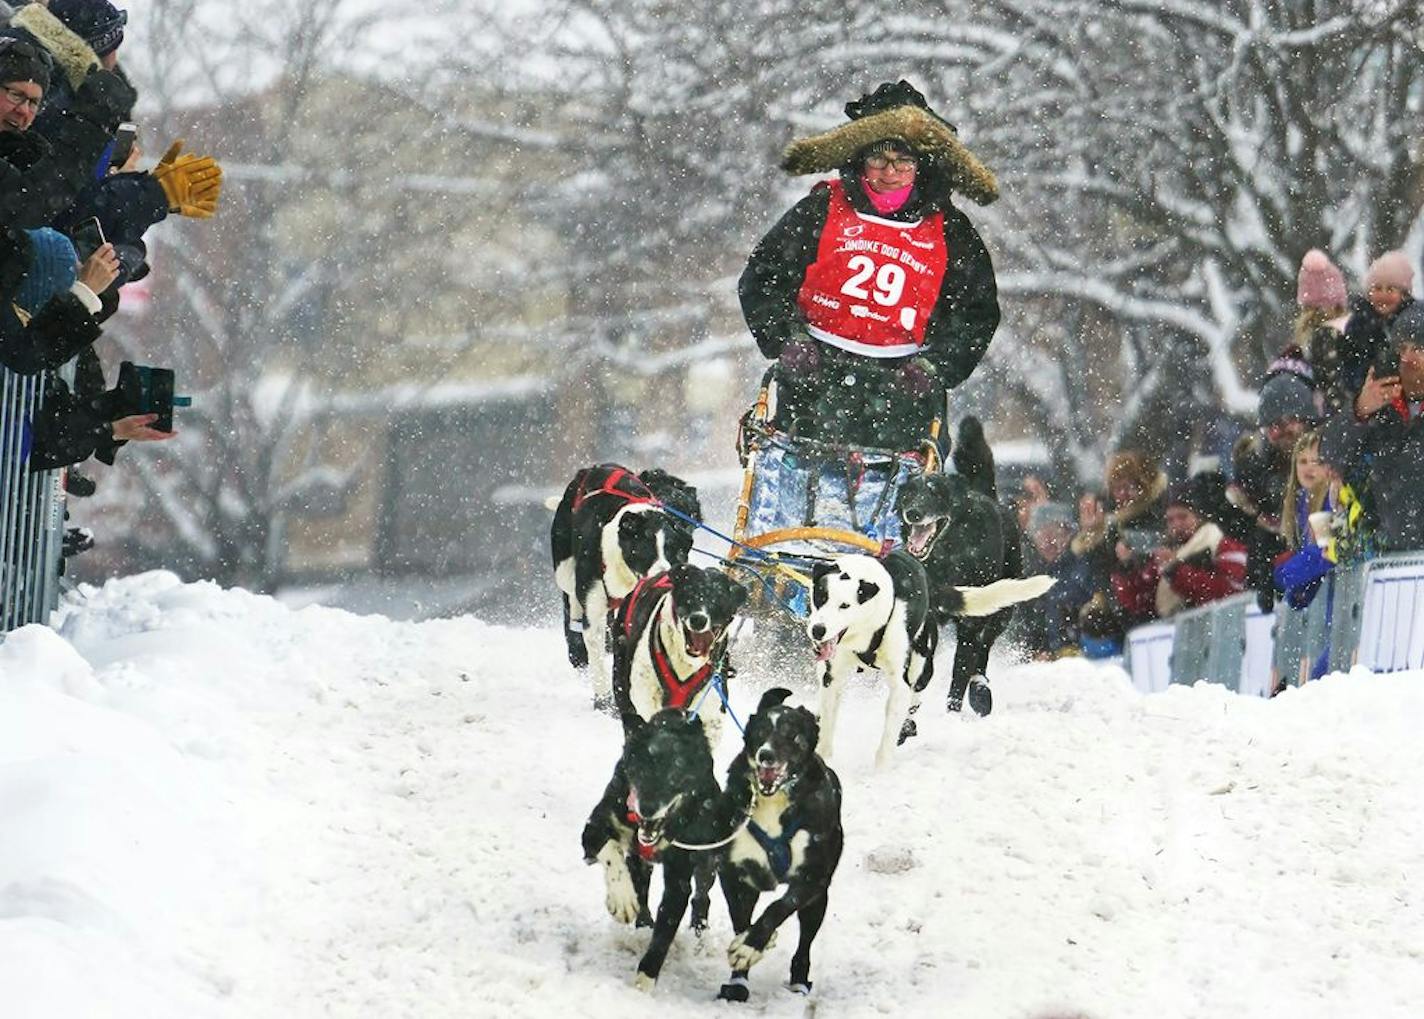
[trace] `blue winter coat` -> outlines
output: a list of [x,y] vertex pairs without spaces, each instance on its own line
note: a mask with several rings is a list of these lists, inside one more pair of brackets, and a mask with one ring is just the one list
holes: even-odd
[[[1321,581],[1335,566],[1313,539],[1308,519],[1309,514],[1308,493],[1302,490],[1297,493],[1296,520],[1302,544],[1291,556],[1275,567],[1274,578],[1276,588],[1284,593],[1288,604],[1295,609],[1305,609],[1311,604],[1321,585]],[[1328,511],[1334,509],[1328,498],[1321,509]]]

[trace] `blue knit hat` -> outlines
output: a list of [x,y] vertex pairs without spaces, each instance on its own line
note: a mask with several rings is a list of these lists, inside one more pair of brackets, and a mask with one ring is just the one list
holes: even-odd
[[49,228],[25,231],[30,241],[31,253],[26,273],[13,298],[14,303],[30,315],[34,315],[55,295],[69,290],[77,278],[77,255],[72,241],[62,233]]

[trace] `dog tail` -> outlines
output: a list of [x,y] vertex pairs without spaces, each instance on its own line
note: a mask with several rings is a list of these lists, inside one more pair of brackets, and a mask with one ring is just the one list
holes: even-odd
[[560,505],[561,499],[559,496],[550,496],[544,500],[543,504],[548,511],[556,511]]
[[996,469],[992,451],[985,438],[982,424],[977,417],[970,415],[960,421],[958,432],[952,455],[955,470],[972,488],[997,501]]
[[958,607],[950,607],[953,614],[978,617],[991,615],[1012,606],[1041,596],[1056,584],[1055,578],[1040,574],[1028,578],[1020,579],[1003,579],[982,587],[968,587],[954,588],[951,600],[961,602]]

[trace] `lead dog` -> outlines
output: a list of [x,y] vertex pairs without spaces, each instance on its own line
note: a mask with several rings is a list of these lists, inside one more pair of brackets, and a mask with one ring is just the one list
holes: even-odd
[[[593,809],[581,836],[585,862],[603,864],[607,909],[616,921],[654,927],[652,937],[636,971],[635,987],[652,990],[689,901],[694,873],[699,868],[711,869],[715,862],[711,852],[680,847],[674,843],[698,845],[716,843],[721,796],[701,721],[679,710],[660,711],[647,723],[635,716],[623,720],[628,733],[622,755],[601,800]],[[662,864],[664,891],[656,922],[652,921],[647,902],[653,865]],[[693,901],[693,926],[705,927],[709,904],[706,891]]]
[[[643,479],[617,464],[603,464],[579,470],[556,505],[551,528],[551,547],[556,583],[563,597],[565,633],[570,661],[575,667],[590,667],[596,706],[605,710],[612,706],[611,683],[606,658],[608,616],[642,578],[666,570],[679,561],[684,563],[692,542],[661,508],[656,494]],[[657,471],[660,483],[672,477]]]
[[930,610],[940,628],[952,622],[957,633],[947,710],[960,711],[967,693],[971,708],[981,716],[992,711],[992,698],[986,675],[990,651],[1011,620],[1011,609],[976,618],[955,610],[955,593],[959,588],[987,585],[999,580],[1023,577],[1023,565],[1019,529],[1012,511],[997,502],[993,457],[978,419],[968,416],[961,422],[953,456],[957,475],[927,474],[909,480],[898,493],[897,510],[905,526],[905,549],[925,565],[930,587]]
[[[815,753],[819,730],[816,717],[804,708],[783,704],[791,692],[777,687],[763,694],[755,714],[748,720],[743,750],[729,768],[723,801],[726,815],[746,819],[724,852],[719,876],[736,936],[727,950],[732,973],[717,997],[740,1002],[749,999],[748,971],[773,944],[777,930],[793,913],[798,917],[799,941],[790,965],[790,988],[800,993],[810,993],[810,949],[826,914],[828,889],[842,852],[841,789],[837,776]],[[753,923],[752,916],[760,895],[783,886],[787,889]]]
[[726,630],[748,595],[746,589],[720,571],[684,565],[639,581],[620,607],[615,625],[612,691],[617,708],[625,719],[632,714],[647,720],[664,708],[689,709],[699,702],[708,705],[700,710],[710,747],[715,749],[720,737],[722,709],[719,698],[704,691],[717,668],[722,667],[724,684],[729,670],[726,666]]
[[[919,694],[932,678],[938,627],[930,608],[928,582],[923,564],[900,548],[881,559],[866,555],[846,555],[817,566],[813,572],[812,608],[805,624],[821,665],[820,756],[830,758],[842,691],[849,676],[870,666],[881,671],[889,687],[883,733],[875,758],[877,768],[887,763],[894,746],[915,732],[911,716],[918,707]],[[1002,580],[981,588],[953,588],[944,595],[944,604],[957,615],[984,616],[1037,596],[1053,586],[1052,578],[1037,577],[1026,580]]]

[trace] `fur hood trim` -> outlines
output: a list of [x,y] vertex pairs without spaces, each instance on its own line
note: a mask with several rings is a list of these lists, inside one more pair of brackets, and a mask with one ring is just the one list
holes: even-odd
[[958,135],[944,122],[919,106],[904,105],[856,119],[824,133],[794,141],[785,149],[781,167],[793,175],[831,172],[841,169],[860,151],[875,142],[890,138],[902,138],[925,156],[944,174],[952,191],[957,191],[980,205],[989,205],[1000,197],[996,177],[960,140]]
[[59,67],[63,69],[71,87],[77,90],[92,69],[99,65],[99,59],[85,40],[69,29],[41,3],[30,3],[21,8],[11,21],[12,26],[26,30],[50,52]]
[[1169,486],[1168,479],[1165,473],[1159,471],[1147,490],[1115,513],[1116,522],[1120,527],[1124,527],[1145,514],[1165,495]]

